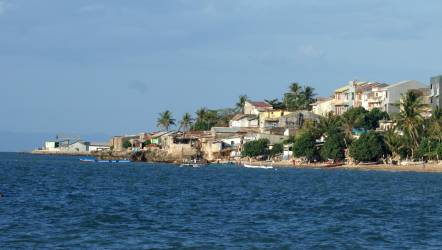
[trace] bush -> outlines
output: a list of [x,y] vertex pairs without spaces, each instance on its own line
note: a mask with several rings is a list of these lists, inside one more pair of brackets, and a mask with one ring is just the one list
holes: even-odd
[[242,155],[248,157],[254,157],[259,156],[268,155],[268,148],[269,140],[265,139],[258,139],[260,140],[252,141],[248,142],[244,144],[244,148],[242,152]]
[[425,138],[424,138],[417,149],[415,153],[414,158],[419,160],[422,159],[428,160],[435,159],[433,160],[438,159],[438,155],[441,156],[439,155],[441,149],[442,151],[441,144],[436,141]]
[[350,149],[350,154],[356,161],[363,162],[377,162],[386,152],[386,148],[383,140],[381,136],[375,132],[370,132],[363,135],[358,139],[353,142],[350,146],[349,151]]
[[293,147],[293,155],[296,157],[305,157],[310,161],[312,161],[319,158],[318,155],[318,151],[316,147],[316,141],[314,137],[311,132],[306,132],[299,136],[295,141]]
[[127,149],[128,148],[132,147],[132,145],[129,140],[127,140],[127,139],[123,141],[123,148]]
[[320,153],[323,160],[333,159],[334,160],[344,160],[345,158],[345,146],[344,135],[342,134],[333,134],[327,138],[322,148],[321,149]]
[[284,150],[284,145],[281,143],[276,143],[278,144],[274,144],[272,150],[271,148],[270,154],[271,156],[275,156],[279,154],[282,154]]

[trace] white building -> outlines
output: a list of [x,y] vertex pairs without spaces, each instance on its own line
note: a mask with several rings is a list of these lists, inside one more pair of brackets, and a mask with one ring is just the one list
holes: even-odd
[[55,152],[55,151],[59,151],[59,142],[57,141],[47,141],[46,140],[44,149],[48,151]]
[[110,150],[111,147],[110,147],[109,143],[99,142],[91,142],[89,146],[89,151],[92,152],[97,151],[101,151]]
[[400,103],[401,96],[402,94],[406,94],[409,90],[415,90],[419,89],[428,88],[428,86],[418,81],[413,80],[409,80],[407,81],[402,81],[392,85],[385,87],[384,90],[385,98],[382,103],[382,110],[387,112],[388,113],[395,113],[399,112],[399,108],[396,104]]
[[233,117],[231,121],[230,119],[229,126],[232,128],[251,128],[249,127],[257,128],[259,125],[259,120],[257,115],[250,115],[238,114]]

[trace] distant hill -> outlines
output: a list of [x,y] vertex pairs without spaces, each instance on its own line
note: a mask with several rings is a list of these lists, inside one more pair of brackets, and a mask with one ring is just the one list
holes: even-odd
[[[0,131],[0,152],[28,152],[32,150],[43,146],[45,140],[55,139],[55,134],[45,133],[28,133],[16,132]],[[80,135],[82,140],[91,141],[97,141],[104,142],[109,140],[111,136],[103,134],[83,134],[85,135]]]

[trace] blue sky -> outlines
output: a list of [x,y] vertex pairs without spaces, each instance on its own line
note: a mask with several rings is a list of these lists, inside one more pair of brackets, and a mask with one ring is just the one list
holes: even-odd
[[442,2],[437,0],[418,1],[404,0],[342,0],[338,1],[320,0],[173,0],[100,0],[79,0],[71,1],[49,0],[0,0],[0,118],[0,131],[41,133],[110,134],[130,133],[155,129],[157,114],[169,108],[178,119],[185,111],[192,112],[202,106],[216,108],[233,106],[239,95],[245,93],[252,99],[279,98],[290,83],[295,81],[315,87],[319,95],[329,95],[332,89],[353,79],[392,82],[408,79],[415,79],[427,83],[432,75],[442,74],[442,27],[438,18],[442,12]]

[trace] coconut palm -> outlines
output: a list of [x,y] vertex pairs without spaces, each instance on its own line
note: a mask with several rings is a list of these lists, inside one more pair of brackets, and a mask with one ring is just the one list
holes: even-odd
[[193,120],[190,114],[186,112],[183,116],[180,122],[180,128],[184,130],[182,131],[186,131],[185,132],[189,130],[192,124],[192,120]]
[[175,119],[173,119],[172,114],[169,110],[167,110],[159,114],[159,117],[157,121],[157,126],[166,130],[167,131],[169,131],[170,126],[175,125]]
[[431,118],[427,121],[429,123],[425,125],[428,127],[427,135],[429,139],[435,140],[439,142],[442,142],[442,111],[439,107],[435,107],[437,108],[433,109]]
[[400,156],[400,151],[405,147],[405,143],[403,138],[397,133],[396,126],[395,126],[388,128],[384,134],[383,137],[384,142],[388,149],[391,154],[392,159],[395,160],[399,160]]
[[236,106],[237,110],[241,113],[244,113],[244,109],[245,103],[248,99],[247,95],[240,95],[238,101],[235,106]]
[[208,111],[207,108],[204,107],[199,109],[196,112],[197,117],[197,121],[202,122],[204,122],[206,119],[206,115]]
[[401,95],[401,100],[399,104],[395,104],[400,108],[400,112],[397,115],[395,119],[399,130],[401,130],[406,138],[410,141],[411,145],[410,146],[412,157],[414,157],[414,153],[418,146],[420,141],[423,130],[424,117],[422,115],[425,111],[427,105],[423,103],[420,97],[416,93],[412,91],[408,91],[405,95]]

